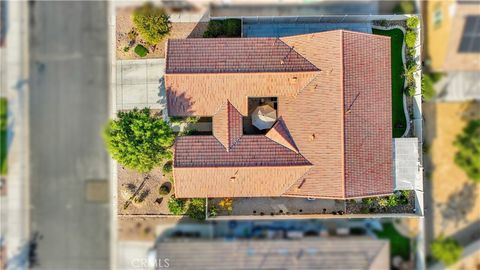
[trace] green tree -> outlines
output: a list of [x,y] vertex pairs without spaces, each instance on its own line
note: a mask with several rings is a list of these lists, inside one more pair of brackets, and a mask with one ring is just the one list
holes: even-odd
[[109,121],[104,131],[104,139],[108,150],[114,159],[124,166],[141,172],[148,172],[164,160],[173,158],[170,148],[173,144],[175,136],[173,132],[166,122],[159,118],[152,116],[148,107],[141,110],[136,109],[126,112],[118,112],[117,119]]
[[133,23],[143,39],[150,45],[154,45],[158,43],[170,32],[171,28],[171,23],[168,16],[163,8],[159,8],[154,6],[150,3],[146,3],[141,7],[137,8],[133,13]]
[[446,238],[442,236],[433,241],[431,247],[432,255],[438,260],[445,264],[445,266],[449,266],[453,264],[458,261],[463,251],[463,247],[459,245],[456,241],[451,238]]
[[476,182],[480,182],[480,119],[476,120],[473,120],[468,123],[462,134],[457,137],[455,144],[458,150],[455,156],[455,162],[458,166],[462,168],[471,179]]

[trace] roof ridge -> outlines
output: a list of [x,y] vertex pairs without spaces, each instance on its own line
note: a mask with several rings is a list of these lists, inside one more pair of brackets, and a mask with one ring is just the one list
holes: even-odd
[[[317,71],[321,71],[321,69],[300,53],[297,51],[296,51],[294,46],[291,46],[289,45],[280,38],[276,38],[292,50],[284,57],[285,60],[287,56],[288,57],[291,52],[292,51],[293,51],[299,56],[309,63],[317,69]],[[309,71],[312,72],[316,72],[314,71]]]

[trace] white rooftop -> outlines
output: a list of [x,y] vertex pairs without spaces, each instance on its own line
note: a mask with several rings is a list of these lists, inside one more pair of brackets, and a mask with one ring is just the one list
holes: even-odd
[[419,149],[418,138],[394,138],[394,168],[395,190],[409,190],[422,189],[421,184],[421,168],[419,160]]

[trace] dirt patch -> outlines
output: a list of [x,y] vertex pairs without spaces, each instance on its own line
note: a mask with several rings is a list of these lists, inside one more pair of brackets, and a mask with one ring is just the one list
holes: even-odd
[[452,235],[472,226],[469,226],[480,219],[480,185],[475,185],[468,177],[461,168],[454,163],[454,157],[457,150],[453,143],[458,135],[462,132],[468,121],[472,119],[480,119],[480,103],[462,102],[464,103],[430,103],[424,104],[425,127],[426,135],[425,140],[429,150],[424,159],[428,161],[428,169],[431,173],[428,174],[426,181],[431,181],[432,190],[427,192],[431,192],[434,229],[434,236],[437,237],[442,233],[448,236]]
[[[116,9],[116,60],[142,59],[134,53],[134,49],[137,44],[141,44],[150,50],[146,58],[165,58],[165,44],[167,39],[184,38],[201,38],[204,32],[207,28],[208,22],[199,22],[197,23],[193,22],[177,23],[179,22],[172,23],[171,33],[153,48],[147,46],[140,36],[137,36],[135,44],[129,44],[128,32],[133,28],[132,13],[136,7],[122,7]],[[123,50],[128,47],[128,52]]]
[[161,228],[165,228],[174,227],[178,223],[181,218],[175,217],[134,217],[130,216],[126,217],[118,216],[118,239],[128,241],[148,241],[152,242],[163,232]]
[[[160,194],[160,186],[166,182],[169,182],[169,175],[163,175],[161,168],[157,168],[148,173],[149,177],[135,171],[118,166],[118,187],[117,191],[118,199],[118,214],[130,214],[153,215],[169,215],[168,207],[167,203],[170,196],[174,192],[172,184],[169,194]],[[137,195],[131,200],[126,209],[125,207],[126,203],[132,196],[137,191]]]

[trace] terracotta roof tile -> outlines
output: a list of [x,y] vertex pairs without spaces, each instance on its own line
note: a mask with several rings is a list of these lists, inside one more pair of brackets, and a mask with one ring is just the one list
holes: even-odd
[[283,120],[283,119],[280,118],[272,127],[267,133],[266,136],[267,137],[281,145],[282,145],[298,153],[298,149],[295,144],[295,143],[288,130]]
[[190,136],[178,137],[175,144],[175,150],[174,167],[178,168],[183,167],[243,167],[266,166],[291,166],[310,165],[310,163],[300,154],[290,150],[262,135],[246,135],[241,137],[231,149],[228,153],[221,143],[213,136]]
[[169,39],[167,47],[167,52],[168,56],[166,64],[166,73],[224,73],[247,72],[285,72],[314,71],[319,70],[312,64],[300,55],[278,38],[216,38],[214,39]]
[[[319,69],[312,72],[295,72],[192,74],[166,74],[166,83],[170,115],[190,115],[213,116],[228,100],[243,116],[248,113],[247,96],[276,96],[278,100],[278,114],[282,119],[282,126],[277,126],[265,136],[242,136],[228,153],[223,145],[230,145],[231,138],[225,135],[225,126],[230,130],[237,129],[236,125],[213,124],[224,131],[214,131],[215,136],[195,136],[178,138],[175,147],[174,173],[180,183],[176,192],[193,197],[202,196],[214,189],[215,196],[277,196],[281,186],[284,190],[281,196],[300,196],[332,198],[346,198],[389,193],[393,191],[391,131],[391,91],[389,38],[385,37],[345,31],[326,32],[282,38],[283,42]],[[230,185],[225,181],[232,172],[233,168],[240,168],[244,180],[235,185]],[[249,179],[276,184],[277,177],[281,178],[280,184],[274,188],[266,184],[252,187]],[[229,109],[223,108],[223,115],[213,121],[226,121]],[[291,177],[289,186],[279,174],[280,171]],[[292,151],[288,145],[294,145],[298,152]],[[222,189],[228,190],[222,195]],[[279,170],[271,170],[272,166]]]

